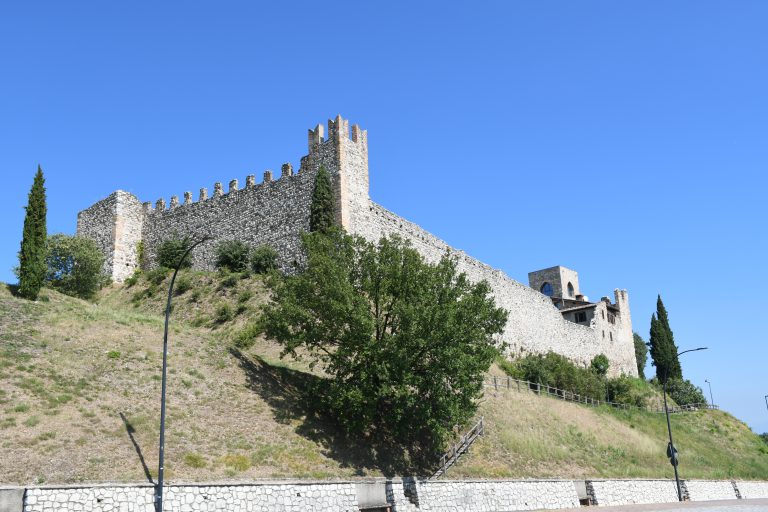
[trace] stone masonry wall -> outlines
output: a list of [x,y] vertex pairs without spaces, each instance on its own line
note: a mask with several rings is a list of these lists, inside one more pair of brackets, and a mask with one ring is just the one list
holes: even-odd
[[[604,303],[597,303],[596,318],[591,326],[580,325],[565,320],[549,298],[539,292],[512,279],[500,270],[491,267],[455,249],[417,225],[402,218],[371,201],[367,216],[349,230],[374,242],[383,236],[397,235],[410,242],[428,261],[436,262],[449,250],[458,260],[458,268],[474,281],[487,280],[499,305],[509,312],[508,320],[502,339],[509,344],[509,352],[513,355],[553,351],[585,365],[596,355],[603,353],[609,358],[611,365],[610,371],[612,375],[623,373],[636,376],[637,371],[629,317],[617,317],[617,325],[609,324],[600,317]],[[617,300],[621,293],[626,297],[626,292],[617,290]]]
[[768,498],[768,482],[762,481],[736,481],[735,483],[742,499],[749,499]]
[[293,174],[290,167],[284,166],[280,179],[274,180],[271,171],[266,172],[263,182],[257,185],[252,177],[248,177],[245,188],[239,189],[234,181],[228,193],[216,186],[212,197],[193,202],[175,205],[172,200],[170,209],[165,209],[162,202],[154,209],[146,209],[143,234],[147,267],[151,268],[157,265],[157,251],[161,243],[167,239],[188,236],[210,235],[216,239],[199,246],[192,251],[192,264],[197,269],[214,270],[217,245],[222,241],[236,239],[255,247],[266,244],[275,248],[278,254],[278,266],[285,271],[290,271],[301,259],[301,247],[300,232],[309,230],[309,212],[314,185],[315,171],[302,169],[298,174]]
[[[393,512],[501,512],[579,507],[578,491],[572,480],[417,480],[410,478],[395,479],[367,481],[366,485],[382,486],[382,493]],[[360,493],[360,481],[266,481],[242,484],[184,484],[167,486],[164,490],[164,509],[182,512],[214,511],[295,512],[310,510],[321,512],[356,512],[367,497]],[[12,508],[13,512],[91,512],[153,512],[154,489],[150,484],[126,485],[115,485],[46,487],[26,489],[22,507]],[[594,504],[602,506],[615,505],[677,502],[674,480],[637,480],[589,480],[585,482],[588,495]],[[736,487],[743,499],[768,498],[768,482],[738,481],[682,481],[683,489],[693,501],[737,499]]]
[[722,500],[737,499],[737,497],[733,482],[729,481],[699,480],[685,480],[684,485],[690,501],[701,501]]
[[586,484],[588,495],[594,504],[602,506],[655,503],[669,503],[678,501],[678,499],[675,480],[588,480]]

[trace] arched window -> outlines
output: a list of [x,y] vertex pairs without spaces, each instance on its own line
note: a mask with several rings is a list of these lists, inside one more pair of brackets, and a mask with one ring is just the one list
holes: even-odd
[[552,285],[548,282],[544,282],[546,283],[543,283],[540,289],[541,293],[542,293],[547,296],[551,297],[553,294],[553,289]]
[[573,297],[574,295],[574,288],[571,282],[569,282],[567,286],[568,295],[569,297]]

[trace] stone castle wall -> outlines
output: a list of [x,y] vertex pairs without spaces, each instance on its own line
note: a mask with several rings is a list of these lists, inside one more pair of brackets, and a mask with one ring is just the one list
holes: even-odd
[[303,260],[299,233],[308,230],[312,191],[317,170],[323,165],[331,175],[337,202],[336,220],[348,231],[375,242],[381,237],[396,234],[409,241],[428,261],[435,262],[448,250],[458,258],[459,269],[475,281],[488,280],[498,304],[509,312],[509,319],[502,337],[512,354],[557,352],[586,366],[596,354],[604,353],[611,362],[610,373],[637,375],[627,291],[615,290],[616,304],[622,310],[615,323],[609,323],[605,302],[598,303],[590,326],[566,321],[548,297],[512,279],[502,272],[450,247],[443,241],[411,222],[407,221],[370,200],[369,187],[367,132],[354,125],[350,134],[348,122],[339,116],[328,122],[328,138],[321,124],[308,132],[308,154],[302,158],[299,172],[295,174],[290,166],[284,165],[281,177],[274,181],[271,171],[266,171],[263,183],[257,185],[250,175],[243,190],[234,179],[227,194],[218,183],[210,199],[202,188],[199,202],[192,202],[190,193],[184,193],[184,204],[180,204],[176,196],[172,197],[169,209],[161,199],[154,209],[147,202],[142,206],[133,195],[119,191],[80,213],[78,217],[78,234],[95,239],[106,255],[105,270],[119,283],[139,268],[137,245],[143,240],[145,265],[150,268],[156,264],[157,248],[164,239],[188,235],[213,235],[217,241],[201,245],[192,252],[193,267],[204,269],[214,269],[216,244],[222,240],[239,239],[253,246],[268,244],[277,249],[279,268],[288,272]]
[[[493,291],[497,304],[509,312],[508,320],[502,338],[509,346],[509,350],[512,355],[553,351],[581,364],[589,364],[593,357],[602,353],[606,355],[611,363],[611,374],[625,374],[637,376],[637,372],[628,303],[624,306],[628,316],[616,317],[616,324],[608,323],[606,305],[602,301],[597,304],[595,317],[591,326],[580,325],[566,320],[548,297],[535,290],[512,279],[501,271],[483,263],[461,251],[454,250],[446,243],[415,224],[402,218],[371,201],[368,210],[368,215],[352,226],[351,231],[373,242],[384,236],[397,235],[410,242],[428,261],[436,262],[448,251],[457,258],[459,271],[465,272],[472,281],[486,280]],[[615,290],[617,301],[626,297],[626,291]]]

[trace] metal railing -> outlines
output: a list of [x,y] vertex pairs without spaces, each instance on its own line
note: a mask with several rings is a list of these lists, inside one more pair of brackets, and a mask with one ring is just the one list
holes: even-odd
[[[635,405],[599,400],[572,392],[543,384],[520,380],[509,377],[500,377],[494,376],[485,380],[485,388],[497,390],[515,390],[519,392],[531,392],[556,398],[566,401],[597,407],[604,406],[627,410],[642,410],[654,413],[664,413],[664,408],[648,406],[642,407]],[[705,403],[693,403],[669,408],[669,413],[691,412],[701,410],[719,410],[718,406]]]
[[451,446],[441,458],[439,469],[429,479],[437,478],[444,474],[458,459],[463,454],[467,452],[469,448],[476,439],[484,433],[484,417],[481,418],[470,430],[460,437],[458,441]]

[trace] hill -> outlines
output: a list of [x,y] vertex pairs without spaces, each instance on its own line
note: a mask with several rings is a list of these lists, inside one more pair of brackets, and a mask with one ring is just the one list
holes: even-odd
[[[0,432],[2,439],[0,483],[13,484],[146,480],[156,472],[163,315],[167,275],[148,273],[135,284],[104,289],[95,305],[45,289],[40,301],[32,303],[12,296],[5,285],[0,288]],[[305,361],[279,360],[279,347],[261,338],[250,349],[233,349],[233,343],[269,296],[260,277],[187,272],[180,277],[181,291],[175,299],[170,338],[166,474],[169,480],[245,480],[259,478],[341,478],[403,474],[415,470],[399,457],[397,447],[377,445],[375,440],[347,440],[330,423],[312,413],[302,389],[319,375],[310,371]],[[524,392],[487,392],[479,412],[486,416],[486,433],[447,475],[451,477],[671,477],[672,469],[665,458],[666,434],[663,414],[584,407]],[[746,425],[723,411],[703,411],[673,416],[683,478],[768,478],[768,449]]]

